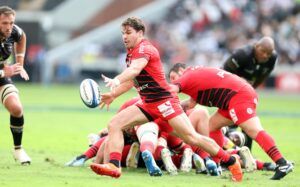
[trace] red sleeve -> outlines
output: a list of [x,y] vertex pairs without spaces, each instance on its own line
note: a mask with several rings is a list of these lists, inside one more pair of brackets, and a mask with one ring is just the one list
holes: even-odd
[[149,62],[151,55],[152,57],[152,50],[150,45],[147,45],[141,44],[137,50],[134,54],[135,55],[131,58],[135,59],[144,58],[148,60]]

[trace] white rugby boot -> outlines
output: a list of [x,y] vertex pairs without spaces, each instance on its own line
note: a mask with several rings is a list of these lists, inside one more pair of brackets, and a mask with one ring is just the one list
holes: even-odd
[[177,168],[174,164],[171,157],[171,153],[168,148],[164,148],[163,150],[162,148],[161,154],[161,158],[163,162],[165,169],[170,175],[175,175],[179,174],[177,172]]
[[198,155],[194,153],[192,157],[194,165],[195,165],[196,173],[197,174],[201,174],[199,173],[203,174],[206,174],[207,172],[205,164],[203,159]]
[[137,168],[138,164],[138,162],[140,154],[140,146],[138,142],[133,142],[131,146],[127,156],[126,159],[126,167],[131,168]]
[[183,155],[181,160],[180,171],[185,172],[190,172],[192,167],[192,156],[193,152],[190,148],[186,148],[183,153]]
[[19,148],[21,149],[14,149],[13,151],[13,155],[15,160],[23,165],[30,165],[31,163],[31,159],[27,154],[23,148]]
[[244,146],[239,150],[239,155],[243,163],[244,167],[247,172],[251,172],[255,170],[256,170],[257,167],[256,162],[251,153],[248,147]]

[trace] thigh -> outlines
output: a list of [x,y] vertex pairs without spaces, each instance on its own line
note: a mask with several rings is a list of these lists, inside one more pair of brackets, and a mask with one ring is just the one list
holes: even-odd
[[123,130],[129,129],[130,128],[136,125],[144,124],[144,123],[148,122],[148,120],[147,118],[141,110],[137,106],[133,105],[131,106],[126,108],[115,115],[110,122],[109,127],[117,127],[122,129]]
[[210,132],[218,130],[225,126],[228,126],[232,124],[232,122],[229,117],[228,115],[228,111],[224,110],[219,110],[213,113],[209,119],[209,130]]
[[173,134],[183,139],[184,139],[185,136],[189,136],[195,134],[193,133],[197,133],[196,132],[194,128],[189,119],[185,113],[181,113],[183,114],[178,115],[175,117],[169,120],[168,122],[173,128]]
[[257,117],[253,117],[247,120],[240,124],[239,125],[240,129],[241,127],[243,131],[249,136],[253,139],[255,139],[259,131],[260,131],[264,130],[261,124],[260,119],[256,116]]

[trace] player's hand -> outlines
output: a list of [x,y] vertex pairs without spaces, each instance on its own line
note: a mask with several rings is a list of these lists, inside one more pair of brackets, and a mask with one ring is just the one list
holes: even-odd
[[108,93],[101,94],[101,101],[99,105],[100,109],[104,109],[102,108],[106,105],[107,106],[107,110],[109,110],[109,107],[111,103],[112,103],[115,98],[116,97],[114,97],[112,92],[108,92]]
[[104,137],[104,136],[108,135],[108,130],[109,129],[106,128],[102,129],[99,133],[100,137]]
[[11,77],[15,75],[20,74],[23,68],[20,64],[15,64],[11,65],[5,65],[3,69],[5,76],[6,77]]
[[102,74],[103,75],[101,75],[103,79],[106,84],[105,86],[110,88],[111,92],[112,91],[117,87],[120,85],[120,81],[116,78],[112,79],[107,77]]
[[23,66],[22,65],[21,73],[20,71],[20,76],[26,81],[27,81],[29,80],[29,76]]

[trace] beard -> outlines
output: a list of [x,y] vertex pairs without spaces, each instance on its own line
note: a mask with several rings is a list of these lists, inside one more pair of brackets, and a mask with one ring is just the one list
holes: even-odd
[[3,33],[5,32],[0,31],[0,39],[5,39],[9,37],[11,33],[9,34]]

